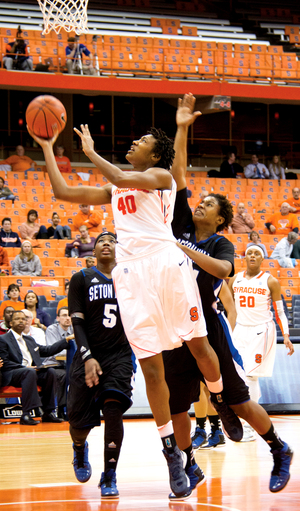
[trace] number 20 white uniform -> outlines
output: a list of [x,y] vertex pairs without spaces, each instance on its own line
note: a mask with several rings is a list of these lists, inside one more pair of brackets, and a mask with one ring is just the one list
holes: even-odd
[[181,339],[187,341],[195,337],[202,337],[206,335],[206,327],[198,288],[190,260],[176,244],[171,228],[176,191],[176,185],[173,179],[172,190],[148,190],[112,188],[112,206],[118,242],[116,248],[117,265],[112,273],[124,329],[133,350],[138,358],[146,358],[182,345]]
[[262,271],[257,275],[249,280],[245,278],[245,272],[238,273],[233,284],[233,289],[237,315],[236,326],[233,333],[233,337],[234,343],[242,357],[245,371],[247,376],[253,377],[257,377],[261,376],[268,377],[272,375],[276,351],[276,328],[271,310],[271,300],[270,291],[267,282],[270,274]]

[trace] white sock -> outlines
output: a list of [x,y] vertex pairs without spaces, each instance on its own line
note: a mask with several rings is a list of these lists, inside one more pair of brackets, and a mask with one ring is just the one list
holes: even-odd
[[222,376],[220,376],[219,380],[218,380],[214,382],[210,382],[205,379],[206,384],[209,391],[216,394],[220,393],[223,389],[223,385]]
[[171,420],[166,424],[158,427],[158,431],[161,438],[164,438],[169,436],[174,433],[173,424],[172,420]]

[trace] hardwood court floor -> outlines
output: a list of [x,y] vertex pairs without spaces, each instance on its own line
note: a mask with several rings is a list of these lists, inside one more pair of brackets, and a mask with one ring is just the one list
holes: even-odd
[[167,467],[161,451],[161,444],[153,420],[124,420],[125,436],[118,469],[118,487],[120,494],[119,500],[101,501],[97,486],[103,469],[103,428],[95,428],[89,435],[90,456],[93,472],[91,480],[84,484],[78,483],[74,476],[72,464],[72,449],[67,422],[60,425],[43,424],[33,427],[22,426],[15,424],[0,426],[0,510],[11,511],[161,511],[169,510],[182,511],[300,511],[300,458],[297,454],[300,450],[300,416],[277,416],[272,419],[280,435],[289,442],[295,452],[289,485],[281,492],[275,495],[269,492],[268,487],[272,461],[268,447],[261,438],[254,442],[236,444],[228,440],[225,447],[208,451],[196,451],[196,460],[207,476],[206,482],[195,491],[190,499],[182,503],[170,503],[168,499],[169,488]]

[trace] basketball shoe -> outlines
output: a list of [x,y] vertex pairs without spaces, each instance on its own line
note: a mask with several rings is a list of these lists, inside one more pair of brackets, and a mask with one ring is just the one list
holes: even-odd
[[247,423],[243,425],[243,436],[241,440],[241,442],[247,442],[256,441],[256,439],[255,430]]
[[176,445],[173,453],[168,452],[164,448],[163,453],[167,461],[169,472],[169,478],[171,490],[175,497],[173,498],[179,498],[183,499],[188,497],[191,493],[190,482],[184,468],[186,464],[187,458],[186,454],[179,449],[177,445]]
[[211,404],[218,414],[222,422],[224,433],[225,431],[226,436],[233,441],[238,442],[242,439],[243,435],[243,428],[240,420],[233,410],[223,401],[222,394],[211,394]]
[[204,483],[206,479],[205,475],[199,466],[195,463],[195,464],[189,467],[190,468],[185,468],[185,471],[189,479],[190,483],[190,488],[191,492],[190,492],[186,495],[185,496],[180,498],[175,496],[174,493],[169,494],[169,499],[172,501],[180,500],[184,500],[190,497],[192,492],[196,487],[198,485],[200,485]]
[[202,450],[208,450],[226,445],[225,440],[224,433],[220,430],[216,430],[209,435],[207,443],[203,444],[200,448]]
[[78,481],[82,483],[87,482],[90,478],[92,473],[92,469],[90,464],[88,460],[88,442],[85,442],[84,448],[80,449],[76,448],[73,443],[73,448],[74,454],[73,463],[75,475]]
[[207,442],[207,434],[205,430],[200,428],[199,426],[196,426],[196,428],[193,435],[192,436],[191,441],[192,439],[192,445],[193,449],[199,449],[201,445]]
[[119,496],[119,494],[116,483],[116,474],[115,470],[111,469],[108,470],[102,473],[99,485],[97,486],[100,488],[101,492],[101,497],[104,498],[115,498]]
[[273,469],[271,473],[270,483],[269,488],[271,492],[278,492],[285,488],[290,478],[290,473],[289,471],[293,456],[293,452],[289,446],[284,442],[282,449],[271,450],[272,456],[273,454],[274,464]]

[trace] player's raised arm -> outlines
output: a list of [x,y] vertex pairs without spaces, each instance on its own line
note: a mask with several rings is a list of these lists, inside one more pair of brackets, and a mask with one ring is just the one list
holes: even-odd
[[87,157],[91,160],[106,178],[113,184],[119,188],[129,188],[160,189],[171,189],[172,183],[170,174],[167,169],[155,165],[160,161],[160,157],[156,154],[155,139],[150,135],[144,135],[139,141],[134,141],[125,158],[134,166],[134,171],[123,171],[103,158],[94,151],[94,142],[89,131],[88,125],[81,125],[81,132],[76,128],[73,130],[80,136],[82,143],[82,148]]
[[58,168],[53,151],[53,146],[59,133],[58,132],[50,139],[45,139],[38,137],[27,127],[29,133],[32,137],[43,149],[48,175],[49,175],[55,197],[61,200],[78,203],[83,203],[91,205],[107,204],[111,202],[111,183],[99,188],[87,186],[77,187],[72,187],[68,186]]
[[176,182],[178,191],[186,187],[187,152],[187,147],[188,129],[191,124],[193,124],[197,117],[202,113],[198,111],[194,112],[195,98],[190,92],[189,94],[185,94],[183,98],[178,99],[178,106],[176,116],[177,131],[175,137],[174,144],[175,156],[171,171],[172,175]]

